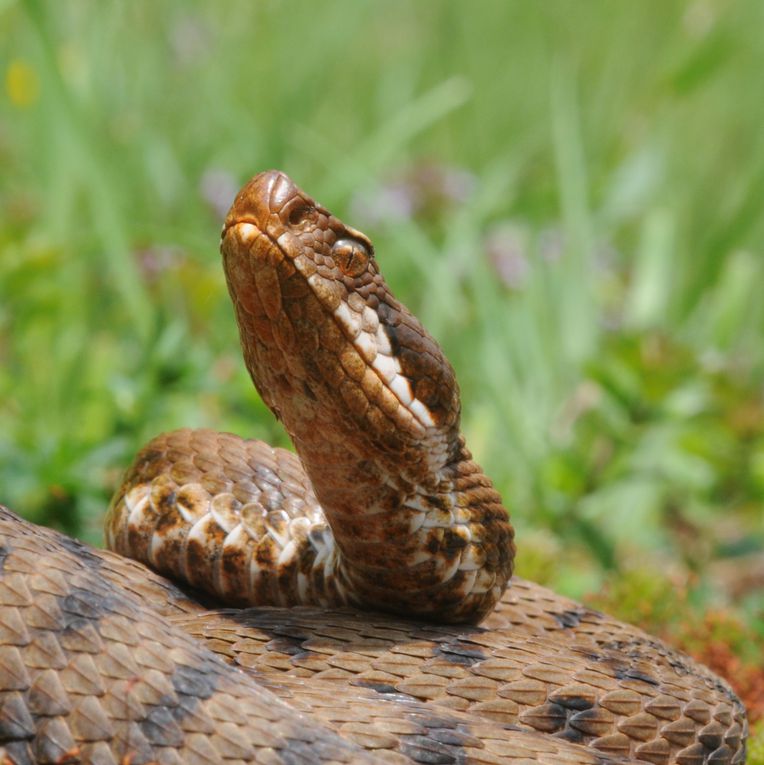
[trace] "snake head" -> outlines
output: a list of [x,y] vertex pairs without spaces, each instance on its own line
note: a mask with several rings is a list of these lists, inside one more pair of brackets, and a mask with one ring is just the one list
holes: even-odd
[[371,241],[361,232],[343,223],[277,170],[257,174],[239,193],[226,219],[221,246],[229,289],[236,310],[246,362],[252,377],[265,402],[279,415],[299,448],[315,427],[342,432],[343,442],[372,459],[388,453],[399,463],[401,453],[408,454],[411,467],[427,462],[429,472],[448,461],[459,423],[459,396],[453,370],[440,349],[418,321],[392,294],[379,270]]

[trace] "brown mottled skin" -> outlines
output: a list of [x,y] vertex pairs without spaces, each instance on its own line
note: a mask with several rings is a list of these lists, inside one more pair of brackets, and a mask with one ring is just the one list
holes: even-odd
[[[370,241],[319,206],[282,174],[274,171],[257,175],[239,194],[223,229],[222,251],[247,366],[261,395],[292,435],[298,454],[213,431],[183,430],[159,436],[141,451],[111,505],[106,527],[108,545],[186,583],[186,592],[141,565],[27,524],[0,506],[0,762],[173,762],[628,763],[715,765],[744,763],[747,726],[744,709],[728,685],[692,660],[642,632],[531,583],[512,578],[512,530],[497,493],[469,455],[459,431],[459,399],[453,372],[433,339],[392,296],[379,273]],[[257,607],[205,611],[221,602]]]

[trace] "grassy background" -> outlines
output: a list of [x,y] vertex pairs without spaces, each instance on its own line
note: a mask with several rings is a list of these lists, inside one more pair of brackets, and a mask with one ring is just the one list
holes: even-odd
[[30,518],[98,543],[105,502],[139,444],[163,429],[189,425],[218,427],[284,444],[286,439],[249,386],[216,252],[221,218],[239,185],[257,170],[277,166],[341,216],[373,237],[387,281],[444,345],[462,382],[467,440],[502,492],[518,529],[520,573],[614,611],[684,646],[733,679],[755,717],[764,715],[764,251],[764,98],[764,4],[744,1],[544,2],[384,2],[182,2],[109,4],[0,0],[0,168],[0,500]]

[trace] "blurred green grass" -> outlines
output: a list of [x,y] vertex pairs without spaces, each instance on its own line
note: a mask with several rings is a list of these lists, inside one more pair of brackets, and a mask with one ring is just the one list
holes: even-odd
[[[344,219],[371,234],[389,283],[443,344],[460,376],[467,440],[502,492],[518,529],[520,571],[575,596],[618,589],[645,572],[660,582],[661,597],[687,590],[687,609],[728,608],[759,648],[764,635],[764,252],[764,99],[764,6],[755,0],[621,3],[429,2],[231,2],[223,6],[194,2],[101,4],[1,2],[0,197],[0,500],[28,517],[98,543],[107,499],[138,445],[157,432],[186,425],[217,427],[283,444],[287,441],[248,383],[216,251],[222,215],[239,185],[260,168],[279,167]],[[629,619],[648,618],[620,594],[610,605]]]

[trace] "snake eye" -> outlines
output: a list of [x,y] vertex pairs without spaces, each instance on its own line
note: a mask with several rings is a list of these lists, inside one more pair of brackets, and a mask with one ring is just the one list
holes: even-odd
[[353,239],[339,239],[334,244],[332,250],[332,255],[336,263],[344,275],[352,277],[356,277],[361,275],[365,271],[370,258],[369,251],[365,245],[358,241]]

